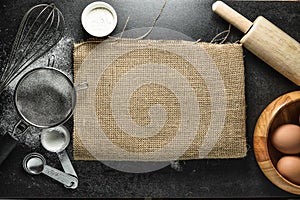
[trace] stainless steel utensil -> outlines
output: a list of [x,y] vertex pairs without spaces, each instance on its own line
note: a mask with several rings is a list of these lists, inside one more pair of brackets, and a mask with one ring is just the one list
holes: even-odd
[[30,71],[22,77],[22,78],[18,83],[14,95],[16,108],[19,114],[22,118],[14,127],[12,134],[7,133],[0,139],[0,165],[14,148],[17,143],[17,134],[24,134],[27,128],[31,125],[37,127],[44,128],[55,127],[67,121],[72,116],[76,101],[76,90],[71,80],[61,71],[53,68],[37,68]]
[[[46,161],[44,157],[40,154],[38,153],[30,153],[24,158],[23,162],[23,166],[24,170],[30,174],[37,175],[42,173],[50,177],[63,184],[69,188],[75,189],[76,188],[78,184],[78,180],[77,178],[63,172],[47,165],[46,166]],[[76,185],[76,187],[73,186]]]
[[[76,177],[77,177],[77,175],[75,171],[67,153],[65,149],[68,145],[70,141],[70,134],[67,128],[62,125],[56,127],[45,129],[43,130],[41,134],[41,143],[44,148],[49,151],[57,154],[65,173],[67,173]],[[76,188],[78,185],[78,181],[77,183],[72,186],[72,187]]]
[[5,63],[4,67],[0,71],[0,95],[6,87],[27,67],[33,62],[43,55],[55,45],[62,37],[64,30],[64,19],[62,14],[60,10],[53,4],[40,4],[31,8],[24,16],[21,22],[17,33],[15,39],[11,52]]

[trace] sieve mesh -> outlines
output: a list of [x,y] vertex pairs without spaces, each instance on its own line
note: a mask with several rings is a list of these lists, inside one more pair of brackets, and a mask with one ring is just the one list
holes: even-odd
[[31,71],[20,80],[16,89],[15,96],[15,101],[17,109],[21,116],[29,123],[35,126],[40,127],[51,127],[59,124],[66,120],[72,113],[75,105],[75,89],[71,81],[61,72],[57,70],[49,68],[40,68]]

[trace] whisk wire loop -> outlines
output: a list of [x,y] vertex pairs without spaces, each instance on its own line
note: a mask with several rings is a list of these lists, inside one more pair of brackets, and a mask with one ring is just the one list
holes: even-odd
[[14,41],[11,52],[5,64],[0,77],[0,95],[6,87],[18,76],[25,70],[28,66],[39,58],[52,48],[61,39],[64,32],[64,18],[60,10],[52,3],[50,4],[40,4],[33,7],[26,12],[21,22]]

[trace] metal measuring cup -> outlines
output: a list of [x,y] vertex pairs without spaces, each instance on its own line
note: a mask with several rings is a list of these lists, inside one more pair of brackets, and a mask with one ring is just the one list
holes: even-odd
[[74,188],[74,185],[78,185],[78,179],[75,177],[56,169],[50,166],[46,165],[46,161],[44,157],[40,154],[38,153],[29,153],[23,160],[23,166],[24,170],[30,174],[37,175],[42,173],[65,185],[68,188]]
[[[68,130],[65,126],[61,125],[52,128],[44,129],[41,134],[41,143],[44,148],[49,151],[57,154],[63,168],[65,172],[77,178],[77,175],[75,171],[67,153],[65,149],[69,145],[70,139],[70,134]],[[72,188],[76,188],[78,186],[78,182],[76,182],[72,187]]]
[[17,135],[25,134],[26,131],[29,126],[44,128],[54,127],[67,121],[72,116],[76,102],[76,89],[71,80],[61,71],[51,67],[55,64],[48,64],[48,67],[34,69],[28,72],[21,78],[16,87],[14,95],[14,101],[16,109],[21,119],[15,125],[12,133],[5,133],[3,137],[0,140],[0,165],[15,147],[18,142]]
[[28,127],[31,126],[42,128],[48,128],[57,126],[67,121],[73,114],[74,108],[75,108],[77,91],[83,90],[87,88],[87,83],[82,83],[76,86],[73,83],[63,72],[57,69],[53,68],[55,60],[55,56],[52,56],[53,60],[49,59],[48,67],[36,68],[28,72],[21,78],[16,87],[14,95],[14,100],[16,109],[20,117],[20,121],[14,125],[13,133],[5,133],[3,137],[0,138],[0,165],[8,156],[18,143],[17,135],[25,134]]

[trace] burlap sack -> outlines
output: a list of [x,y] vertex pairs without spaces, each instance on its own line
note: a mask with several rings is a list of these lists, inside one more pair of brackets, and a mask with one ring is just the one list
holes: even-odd
[[224,44],[196,43],[184,41],[165,41],[121,39],[101,42],[97,41],[89,41],[74,45],[74,61],[75,85],[86,81],[90,87],[86,90],[79,91],[74,119],[74,137],[73,147],[75,160],[127,160],[150,161],[181,160],[205,158],[240,158],[246,155],[244,71],[242,48],[240,44]]

